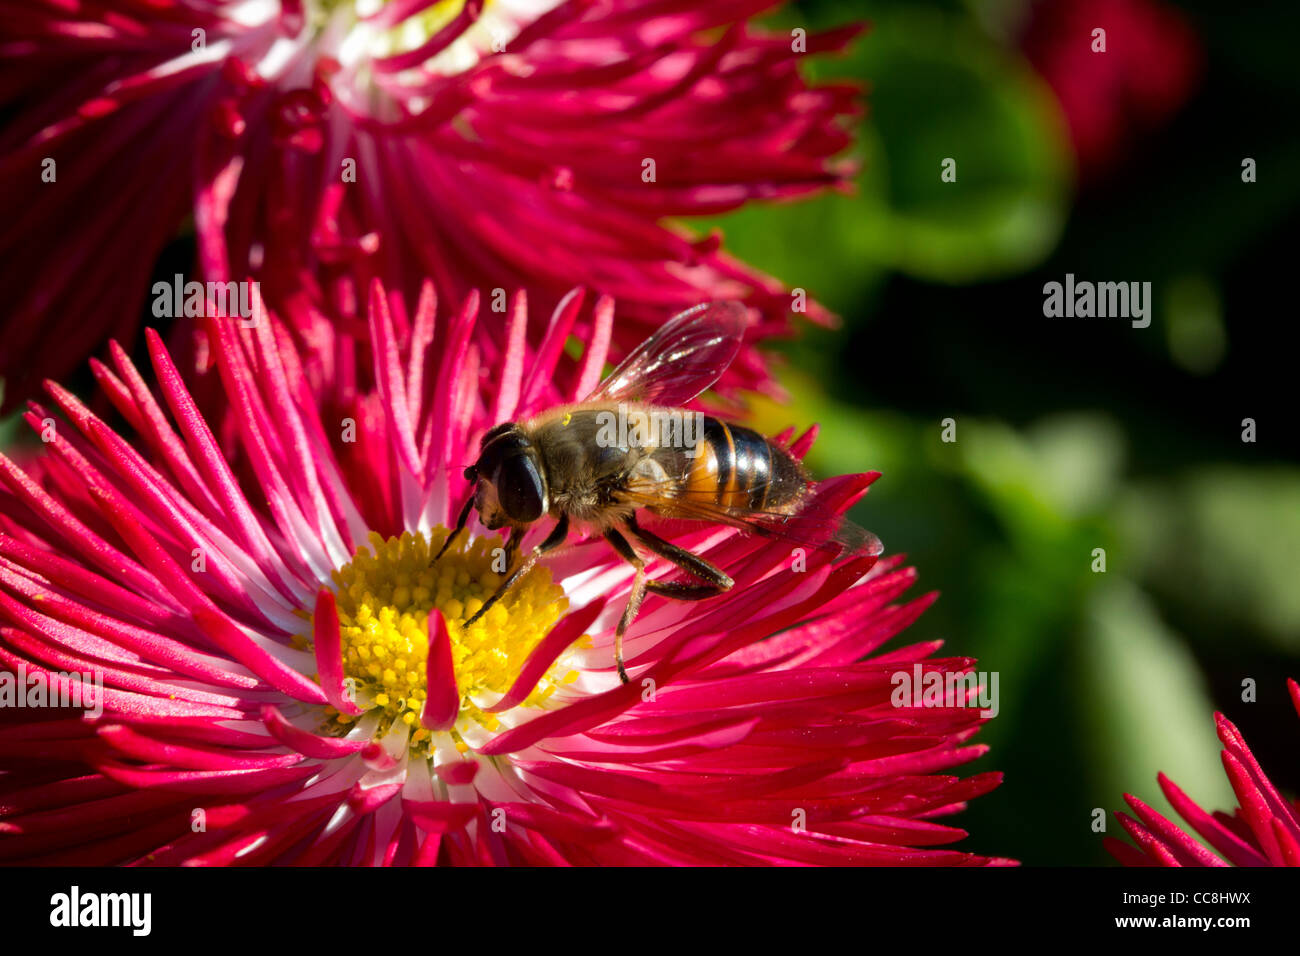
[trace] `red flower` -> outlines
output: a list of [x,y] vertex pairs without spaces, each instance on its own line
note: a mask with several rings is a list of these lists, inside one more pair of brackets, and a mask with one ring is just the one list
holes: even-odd
[[[1116,166],[1138,136],[1165,124],[1187,99],[1200,75],[1202,54],[1198,37],[1181,12],[1157,0],[1045,0],[1036,4],[1023,42],[1028,57],[1054,90],[1065,115],[1083,179],[1093,179]],[[1095,52],[1095,30],[1104,30],[1105,52]]]
[[[20,674],[65,692],[75,674],[99,675],[101,714],[0,709],[14,721],[0,728],[0,861],[90,864],[747,863],[965,865],[1005,862],[942,848],[965,834],[937,821],[999,784],[1000,774],[952,775],[985,749],[970,742],[984,718],[963,699],[892,698],[898,673],[938,682],[970,670],[970,659],[933,657],[939,641],[883,649],[931,600],[896,603],[915,578],[898,560],[849,559],[834,566],[821,551],[792,571],[789,544],[700,523],[674,539],[733,575],[737,587],[705,603],[648,597],[627,636],[628,685],[616,677],[612,642],[633,573],[599,536],[547,557],[478,622],[466,623],[500,579],[491,562],[501,539],[478,525],[431,570],[429,559],[468,488],[461,472],[486,428],[589,393],[605,361],[607,337],[595,335],[572,378],[555,375],[558,347],[530,355],[518,339],[480,376],[477,297],[437,321],[430,289],[410,317],[415,345],[401,349],[394,339],[395,300],[376,287],[369,302],[379,388],[354,421],[324,417],[303,377],[299,357],[277,324],[206,323],[255,491],[243,493],[156,334],[148,342],[158,385],[152,389],[120,348],[95,375],[136,438],[121,437],[62,388],[48,390],[69,421],[51,440],[44,486],[0,455],[0,691]],[[859,474],[821,483],[816,506],[842,513],[876,476]],[[547,341],[564,342],[576,303],[570,296],[548,324]],[[354,448],[350,474],[335,458],[341,443]],[[594,311],[605,329],[613,306],[604,299]],[[813,441],[810,433],[789,446],[800,456]],[[442,356],[428,364],[435,329]],[[32,424],[51,416],[33,405]]]
[[[1273,785],[1255,759],[1239,730],[1219,712],[1215,716],[1219,737],[1225,748],[1221,754],[1224,766],[1240,806],[1233,814],[1205,812],[1163,774],[1158,775],[1159,786],[1172,806],[1209,847],[1128,793],[1124,797],[1139,819],[1120,812],[1115,814],[1137,847],[1109,837],[1105,841],[1106,848],[1118,861],[1131,866],[1226,866],[1225,860],[1239,866],[1300,866],[1300,801],[1286,799]],[[1300,685],[1289,679],[1287,687],[1296,710],[1300,714]]]
[[[45,377],[66,375],[109,336],[131,337],[159,251],[193,210],[204,280],[259,279],[265,300],[284,315],[306,314],[287,300],[296,296],[331,323],[295,331],[309,348],[330,349],[330,330],[362,335],[366,284],[375,277],[412,299],[427,275],[445,301],[460,302],[471,289],[527,289],[536,304],[552,309],[575,282],[618,297],[623,309],[615,351],[631,346],[678,309],[712,298],[742,299],[761,311],[756,337],[787,329],[791,300],[778,283],[728,258],[714,235],[697,240],[668,223],[670,217],[718,213],[754,199],[782,199],[845,183],[845,167],[830,160],[850,142],[840,120],[855,109],[857,91],[844,85],[811,88],[802,81],[791,37],[753,31],[746,20],[770,4],[761,0],[705,4],[681,1],[403,0],[348,3],[292,0],[86,0],[76,3],[0,0],[8,74],[0,95],[8,127],[0,138],[0,219],[2,375],[10,406]],[[757,353],[747,349],[732,372],[733,381],[762,386],[767,377]],[[857,30],[848,28],[804,39],[807,53],[838,50]],[[482,322],[476,334],[486,356],[501,354],[502,323]]]

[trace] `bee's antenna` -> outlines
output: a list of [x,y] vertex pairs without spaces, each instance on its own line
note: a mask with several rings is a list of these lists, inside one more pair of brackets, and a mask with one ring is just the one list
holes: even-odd
[[454,540],[465,527],[467,523],[469,514],[475,499],[472,491],[465,504],[460,511],[455,528],[449,533],[441,548],[430,564],[430,568],[436,565],[439,560],[448,549]]

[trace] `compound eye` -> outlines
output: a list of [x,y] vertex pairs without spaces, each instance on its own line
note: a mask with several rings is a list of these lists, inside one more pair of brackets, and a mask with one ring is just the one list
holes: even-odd
[[472,483],[477,480],[477,471],[476,466],[471,465],[465,469],[463,475],[465,480]]
[[521,523],[529,523],[540,519],[545,511],[545,491],[542,480],[532,460],[523,454],[504,461],[498,473],[497,487],[498,497],[502,508],[512,520]]

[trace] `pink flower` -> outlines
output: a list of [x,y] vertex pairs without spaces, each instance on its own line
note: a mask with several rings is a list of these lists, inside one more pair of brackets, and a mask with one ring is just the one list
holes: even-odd
[[[462,301],[470,290],[527,288],[535,303],[551,309],[575,281],[619,298],[623,311],[615,351],[628,348],[681,308],[712,298],[742,299],[762,312],[756,338],[788,329],[791,299],[780,284],[728,258],[715,236],[696,238],[669,223],[671,217],[719,213],[754,199],[785,199],[846,182],[847,166],[831,160],[851,141],[841,121],[856,109],[857,90],[839,84],[811,88],[801,79],[799,41],[750,29],[747,20],[770,4],[756,0],[724,3],[552,0],[359,0],[355,3],[308,0],[32,2],[0,0],[8,78],[0,92],[8,127],[0,137],[0,236],[3,357],[0,361],[10,407],[48,376],[63,377],[111,336],[129,340],[150,300],[150,275],[160,251],[193,212],[203,281],[260,280],[265,300],[286,316],[307,314],[295,297],[329,322],[293,330],[308,348],[329,350],[333,334],[358,335],[365,327],[364,292],[372,276],[412,299],[428,275],[445,301]],[[734,367],[733,380],[752,386],[768,382],[759,355],[748,349]],[[857,31],[853,27],[802,39],[808,54],[841,49]],[[500,323],[479,322],[474,333],[485,357],[496,359],[502,348]]]
[[[932,657],[937,641],[882,650],[932,599],[895,603],[915,577],[896,560],[807,558],[806,572],[791,571],[789,544],[681,521],[671,537],[731,573],[737,585],[723,596],[694,604],[649,596],[627,637],[629,685],[615,676],[612,634],[630,586],[631,570],[598,537],[549,556],[474,627],[464,623],[500,579],[491,566],[501,540],[478,525],[429,572],[429,557],[469,489],[461,473],[487,427],[590,392],[605,361],[612,301],[595,303],[597,331],[570,375],[555,371],[582,295],[569,294],[544,328],[540,353],[524,349],[525,301],[514,299],[504,357],[486,365],[476,344],[477,295],[438,319],[431,284],[412,315],[376,285],[368,309],[378,390],[342,421],[323,414],[306,387],[297,353],[279,323],[206,322],[250,476],[244,484],[231,472],[156,333],[147,334],[155,388],[116,345],[94,375],[136,437],[128,441],[56,384],[47,389],[66,419],[51,436],[43,485],[0,456],[0,661],[66,692],[75,673],[103,677],[102,716],[0,709],[0,860],[50,863],[801,863],[979,864],[999,861],[942,848],[965,834],[937,821],[998,784],[996,772],[960,779],[950,771],[985,751],[970,742],[982,718],[967,706],[892,706],[892,674],[967,672],[970,659]],[[843,512],[876,475],[840,477],[818,485],[818,506]],[[410,348],[396,346],[398,315],[414,329]],[[55,414],[33,404],[28,419],[37,426]],[[812,434],[790,446],[802,455]]]
[[[1130,866],[1282,866],[1300,866],[1300,801],[1288,800],[1271,783],[1236,727],[1220,713],[1214,714],[1219,737],[1223,744],[1222,761],[1240,806],[1234,813],[1207,813],[1163,774],[1158,775],[1159,786],[1172,806],[1202,840],[1204,844],[1130,794],[1124,797],[1138,819],[1117,811],[1116,816],[1137,847],[1113,838],[1105,838],[1106,849],[1119,861]],[[1300,686],[1293,679],[1286,682],[1294,706],[1300,714]]]

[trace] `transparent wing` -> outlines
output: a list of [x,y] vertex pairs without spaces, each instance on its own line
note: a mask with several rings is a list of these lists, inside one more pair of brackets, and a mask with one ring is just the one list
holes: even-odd
[[633,402],[664,406],[684,405],[715,383],[736,356],[747,324],[745,307],[735,302],[716,302],[694,307],[675,316],[628,356],[594,391],[586,401]]
[[763,536],[780,538],[813,548],[830,550],[842,557],[880,555],[885,548],[876,535],[835,513],[820,509],[811,501],[802,509],[792,514],[737,508],[719,504],[711,492],[693,492],[684,488],[675,496],[667,498],[657,494],[630,489],[619,496],[639,507],[651,508],[662,517],[691,519],[723,524]]

